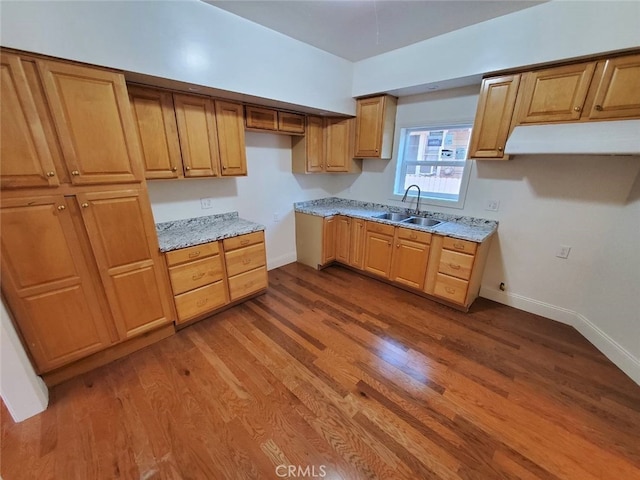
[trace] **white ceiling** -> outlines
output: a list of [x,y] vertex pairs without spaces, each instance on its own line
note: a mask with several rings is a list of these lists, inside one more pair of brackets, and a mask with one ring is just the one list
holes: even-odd
[[357,61],[402,47],[458,29],[543,3],[542,1],[508,0],[337,0],[204,0],[208,3],[271,29],[351,61]]

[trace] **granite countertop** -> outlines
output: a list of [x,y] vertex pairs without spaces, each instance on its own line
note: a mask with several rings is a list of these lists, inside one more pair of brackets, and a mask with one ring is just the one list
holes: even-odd
[[[403,208],[368,202],[332,197],[317,200],[295,203],[293,208],[297,212],[324,217],[339,214],[373,221],[386,224],[433,233],[445,236],[481,243],[490,237],[497,229],[498,225],[497,221],[472,217],[453,215],[422,210],[416,215],[414,209]],[[430,227],[407,223],[403,223],[382,219],[372,218],[377,214],[386,212],[409,214],[413,216],[419,216],[442,221],[440,224]]]
[[166,222],[155,224],[161,252],[165,252],[216,241],[249,233],[265,230],[265,226],[239,218],[237,211],[221,214]]

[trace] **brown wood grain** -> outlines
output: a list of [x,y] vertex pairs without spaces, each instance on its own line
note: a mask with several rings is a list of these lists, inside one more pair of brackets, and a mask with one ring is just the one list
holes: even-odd
[[356,479],[640,479],[640,389],[571,327],[479,298],[468,315],[337,266],[319,271],[296,263],[269,272],[268,292],[189,327],[141,351],[52,388],[48,411],[15,425],[2,404],[2,476],[6,479],[152,479],[277,479],[277,465],[326,467],[327,478]]

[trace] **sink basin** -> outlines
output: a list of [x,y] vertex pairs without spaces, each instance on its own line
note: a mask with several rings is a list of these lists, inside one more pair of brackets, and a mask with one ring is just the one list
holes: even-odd
[[402,223],[409,223],[427,227],[430,227],[435,226],[443,222],[441,221],[440,221],[428,218],[420,217],[411,217],[402,221]]
[[410,215],[395,213],[385,213],[381,214],[375,215],[372,218],[384,219],[387,220],[399,222],[403,221],[410,218]]

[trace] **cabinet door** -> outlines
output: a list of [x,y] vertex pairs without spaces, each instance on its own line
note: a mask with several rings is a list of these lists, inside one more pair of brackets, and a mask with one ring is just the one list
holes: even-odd
[[509,159],[504,153],[505,146],[510,129],[515,108],[516,96],[520,82],[520,74],[501,77],[484,79],[482,84],[477,111],[473,126],[469,152],[469,158],[494,159]]
[[129,97],[136,127],[140,142],[146,179],[171,178],[177,178],[182,176],[182,163],[172,95],[170,92],[134,86],[128,86]]
[[389,278],[391,269],[393,236],[375,232],[367,231],[365,235],[365,249],[364,270],[385,278]]
[[349,261],[350,265],[360,269],[363,269],[365,243],[365,220],[352,218],[351,223],[350,244]]
[[246,118],[246,127],[250,129],[277,131],[278,129],[278,114],[277,110],[251,106],[245,106]]
[[124,78],[122,74],[96,68],[38,59],[37,63],[65,159],[73,184],[89,184],[135,182],[141,181],[143,176],[139,145],[132,116]]
[[204,97],[174,94],[174,103],[185,177],[219,176],[219,151],[216,127],[214,105],[213,100]]
[[349,172],[353,161],[352,148],[352,141],[353,137],[352,126],[352,119],[331,118],[327,118],[325,126],[325,149],[326,155],[325,170],[328,172]]
[[336,261],[347,264],[349,264],[350,243],[351,225],[351,218],[340,215],[336,217]]
[[279,111],[278,114],[278,131],[283,132],[297,134],[305,134],[305,117],[304,115],[287,112],[283,112]]
[[640,117],[640,55],[635,55],[615,58],[607,60],[604,64],[603,72],[598,85],[592,108],[589,114],[590,119],[612,119],[634,117]]
[[570,65],[525,73],[523,78],[524,84],[518,112],[518,123],[552,122],[561,121],[575,121],[579,119],[582,111],[595,68],[595,62]]
[[391,280],[405,285],[414,288],[421,290],[424,286],[426,272],[429,255],[429,245],[401,238],[396,238],[393,256],[391,274]]
[[355,156],[359,157],[372,158],[379,157],[382,141],[383,125],[385,102],[386,96],[380,96],[371,98],[357,100],[356,127],[356,137]]
[[1,77],[0,82],[0,139],[0,158],[1,188],[38,187],[51,187],[59,185],[59,181],[43,126],[43,121],[40,117],[20,59],[17,55],[2,52],[0,56]]
[[119,335],[123,340],[172,321],[168,300],[170,293],[165,274],[161,269],[159,253],[150,206],[140,190],[122,190],[79,194],[77,197],[90,241],[102,279]]
[[324,171],[325,146],[324,143],[324,121],[323,117],[309,116],[307,118],[307,127],[305,135],[306,143],[306,172],[320,172]]
[[107,322],[108,318],[101,309],[94,275],[89,270],[74,225],[72,209],[63,196],[43,196],[4,200],[1,211],[2,289],[39,373],[46,372],[108,347],[111,343]]
[[220,161],[222,168],[222,176],[241,176],[247,174],[245,138],[243,118],[243,105],[234,103],[215,100],[216,116],[216,121],[219,143]]
[[323,226],[323,255],[322,253],[323,264],[325,264],[336,259],[336,217],[328,217],[324,219]]

